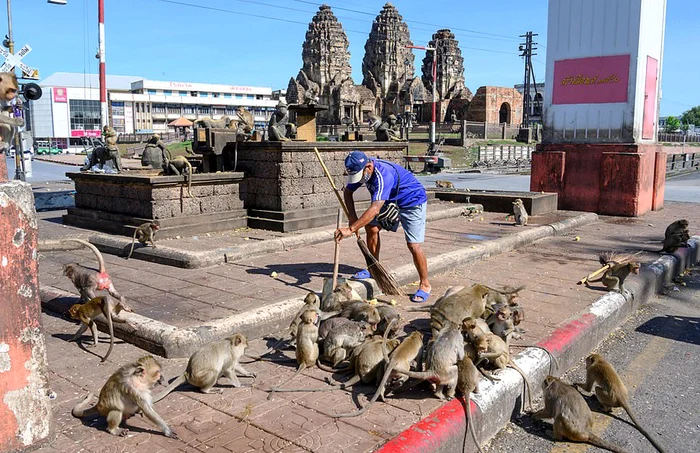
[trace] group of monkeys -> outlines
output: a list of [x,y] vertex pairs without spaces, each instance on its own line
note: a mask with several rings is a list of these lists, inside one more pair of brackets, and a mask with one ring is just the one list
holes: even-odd
[[[242,385],[238,377],[256,377],[242,366],[242,359],[271,361],[290,360],[285,357],[267,357],[286,341],[295,348],[296,373],[291,381],[307,368],[315,366],[333,373],[346,371],[353,374],[350,379],[342,383],[327,379],[328,385],[320,388],[271,387],[268,399],[278,392],[315,392],[345,389],[357,383],[376,383],[377,389],[369,402],[358,411],[328,415],[334,418],[354,417],[362,414],[378,399],[384,400],[388,394],[408,390],[423,381],[429,381],[437,398],[450,400],[458,392],[464,395],[467,426],[474,443],[481,452],[472,423],[469,401],[470,395],[479,391],[480,374],[492,381],[500,380],[488,371],[511,367],[522,375],[531,415],[536,418],[553,418],[554,440],[569,440],[589,443],[618,453],[624,450],[597,437],[591,430],[593,419],[591,411],[576,388],[551,375],[557,361],[550,355],[550,375],[543,381],[544,409],[534,413],[529,382],[525,374],[511,359],[511,347],[534,347],[511,344],[512,340],[520,340],[525,312],[516,299],[524,287],[495,289],[478,283],[468,287],[452,287],[431,306],[409,309],[430,312],[430,337],[426,343],[419,328],[401,339],[397,337],[405,321],[392,305],[371,303],[363,299],[344,281],[322,300],[313,292],[307,295],[303,305],[290,324],[288,335],[260,356],[246,355],[247,339],[240,333],[204,345],[191,356],[184,372],[155,398],[151,392],[156,383],[162,383],[161,366],[152,356],[145,356],[118,369],[102,388],[95,405],[91,394],[71,411],[77,417],[105,416],[110,434],[125,435],[129,431],[120,427],[121,422],[140,411],[170,437],[178,437],[152,406],[185,382],[205,393],[224,391],[214,387],[221,376],[228,378],[235,388]],[[99,252],[90,244],[99,261],[98,272],[75,263],[64,266],[64,274],[74,283],[85,303],[72,305],[69,315],[82,323],[73,340],[78,339],[90,327],[96,346],[97,334],[94,319],[101,314],[107,319],[110,335],[110,347],[103,361],[110,355],[114,339],[112,321],[126,322],[118,317],[121,311],[131,311],[110,280]],[[586,358],[586,382],[574,385],[589,393],[595,389],[596,398],[607,412],[616,407],[624,408],[636,426],[660,452],[665,451],[637,422],[630,410],[626,387],[611,365],[597,353]],[[608,266],[601,279],[607,288],[623,292],[624,278],[631,273],[639,273],[639,262],[607,254],[600,259]],[[689,237],[687,220],[678,220],[666,228],[663,251],[670,252],[687,245]],[[110,295],[96,296],[96,290],[106,290]]]
[[[506,220],[512,217],[514,220],[514,226],[527,226],[529,217],[527,210],[522,199],[518,198],[512,202],[513,208],[513,213],[506,216]],[[453,189],[455,188],[454,184],[450,181],[446,180],[436,180],[435,183],[436,188],[449,189]]]

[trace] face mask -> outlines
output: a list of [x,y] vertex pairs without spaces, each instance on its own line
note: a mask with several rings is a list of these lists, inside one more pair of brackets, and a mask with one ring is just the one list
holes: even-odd
[[369,180],[371,176],[371,175],[367,173],[369,172],[363,171],[363,175],[360,182],[363,184],[366,184]]

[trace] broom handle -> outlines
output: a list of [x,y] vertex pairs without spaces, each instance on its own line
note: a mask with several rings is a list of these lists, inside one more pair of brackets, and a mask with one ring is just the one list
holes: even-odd
[[578,282],[578,284],[582,284],[587,282],[599,275],[605,271],[606,271],[612,266],[608,264],[606,264],[601,268],[583,278],[582,280]]
[[[317,148],[315,146],[314,149],[315,153],[323,169],[326,176],[329,181],[338,200],[338,201],[342,208],[348,220],[350,216],[348,210],[334,182],[332,177],[325,164]],[[359,240],[360,236],[359,231],[356,231],[356,234]]]
[[[339,267],[340,243],[336,241],[335,243],[334,256],[334,261],[332,281],[332,287],[334,291],[337,285]],[[341,216],[341,212],[338,208],[337,215],[337,228],[340,228]]]

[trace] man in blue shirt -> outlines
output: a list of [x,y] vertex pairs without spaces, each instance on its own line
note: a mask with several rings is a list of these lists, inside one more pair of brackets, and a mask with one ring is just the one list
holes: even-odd
[[[379,233],[381,227],[375,218],[382,210],[386,203],[393,202],[398,205],[400,222],[404,230],[405,238],[420,279],[419,289],[410,299],[414,302],[423,302],[429,299],[431,288],[428,278],[427,261],[420,244],[424,242],[426,219],[427,195],[423,186],[409,171],[394,163],[378,159],[370,158],[360,151],[355,149],[345,158],[345,165],[348,176],[348,181],[344,189],[344,199],[350,215],[348,227],[336,229],[335,236],[337,242],[356,233],[360,228],[365,227],[367,238],[367,246],[378,261],[381,243]],[[356,212],[353,194],[362,184],[366,185],[371,195],[371,205],[359,218]],[[369,278],[369,272],[364,270],[355,274],[355,278]],[[399,226],[397,223],[393,231]]]

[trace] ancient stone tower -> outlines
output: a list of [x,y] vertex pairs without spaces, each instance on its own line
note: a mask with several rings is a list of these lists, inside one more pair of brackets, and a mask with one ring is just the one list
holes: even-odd
[[[448,29],[440,29],[433,36],[428,46],[437,48],[437,77],[438,121],[449,121],[453,110],[455,111],[457,118],[461,119],[472,97],[471,92],[465,87],[464,70],[464,59],[454,34]],[[428,92],[432,93],[433,82],[432,73],[433,56],[432,52],[427,52],[422,65],[422,80]]]
[[372,28],[365,46],[365,52],[362,68],[364,79],[362,83],[384,101],[381,110],[383,116],[393,113],[399,113],[398,98],[400,87],[413,78],[414,70],[414,56],[411,49],[405,47],[412,44],[408,27],[395,7],[390,3],[386,3],[382,10],[373,23]]

